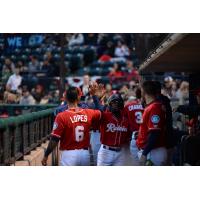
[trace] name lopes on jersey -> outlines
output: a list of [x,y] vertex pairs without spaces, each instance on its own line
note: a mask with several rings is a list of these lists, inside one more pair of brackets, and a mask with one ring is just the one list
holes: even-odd
[[107,123],[107,128],[106,132],[114,132],[118,131],[123,132],[127,132],[127,128],[126,127],[116,126],[114,125],[116,124],[110,123],[108,125]]
[[72,117],[70,117],[70,119],[72,123],[81,122],[87,122],[88,120],[87,115],[76,115]]

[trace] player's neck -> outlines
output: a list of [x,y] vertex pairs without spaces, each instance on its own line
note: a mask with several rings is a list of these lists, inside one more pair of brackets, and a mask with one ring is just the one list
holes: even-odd
[[68,109],[78,108],[78,104],[76,103],[69,103],[68,101]]
[[154,102],[156,98],[151,96],[147,96],[146,99],[146,103],[147,105],[153,102],[153,100]]

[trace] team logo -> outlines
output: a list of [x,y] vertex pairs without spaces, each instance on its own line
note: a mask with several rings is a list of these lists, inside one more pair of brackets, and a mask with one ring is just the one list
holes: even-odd
[[122,132],[127,132],[127,128],[123,126],[122,127],[120,126],[114,126],[116,125],[112,123],[108,123],[110,124],[107,124],[107,128],[106,132],[113,132],[117,131]]
[[53,130],[56,130],[58,126],[58,125],[55,121],[53,125]]
[[160,119],[161,118],[157,115],[153,115],[151,118],[152,123],[157,124],[159,123]]

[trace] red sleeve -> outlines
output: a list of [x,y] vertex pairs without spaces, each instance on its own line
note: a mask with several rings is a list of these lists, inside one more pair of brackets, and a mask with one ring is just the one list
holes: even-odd
[[97,110],[93,110],[92,117],[93,115],[93,121],[99,121],[101,118],[101,111]]
[[61,138],[62,135],[64,131],[65,125],[64,127],[64,122],[60,115],[58,114],[55,120],[53,125],[53,129],[51,135],[55,136],[59,138]]
[[150,130],[159,130],[163,128],[163,123],[161,119],[164,117],[162,115],[164,114],[160,107],[153,107],[151,110],[150,115],[149,113],[148,123],[147,123],[149,131]]

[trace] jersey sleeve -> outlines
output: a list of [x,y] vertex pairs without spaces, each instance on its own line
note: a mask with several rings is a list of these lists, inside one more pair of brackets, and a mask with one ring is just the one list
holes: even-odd
[[99,121],[101,118],[101,111],[97,110],[91,110],[93,111],[92,116],[93,114],[93,121]]
[[161,109],[162,108],[154,106],[151,110],[150,115],[149,113],[148,123],[147,121],[148,129],[151,130],[161,130],[163,128],[163,124],[162,120],[164,113]]
[[58,114],[55,120],[53,125],[53,129],[51,135],[56,137],[61,138],[62,135],[64,131],[64,126],[65,128],[64,123],[64,122],[60,115]]

